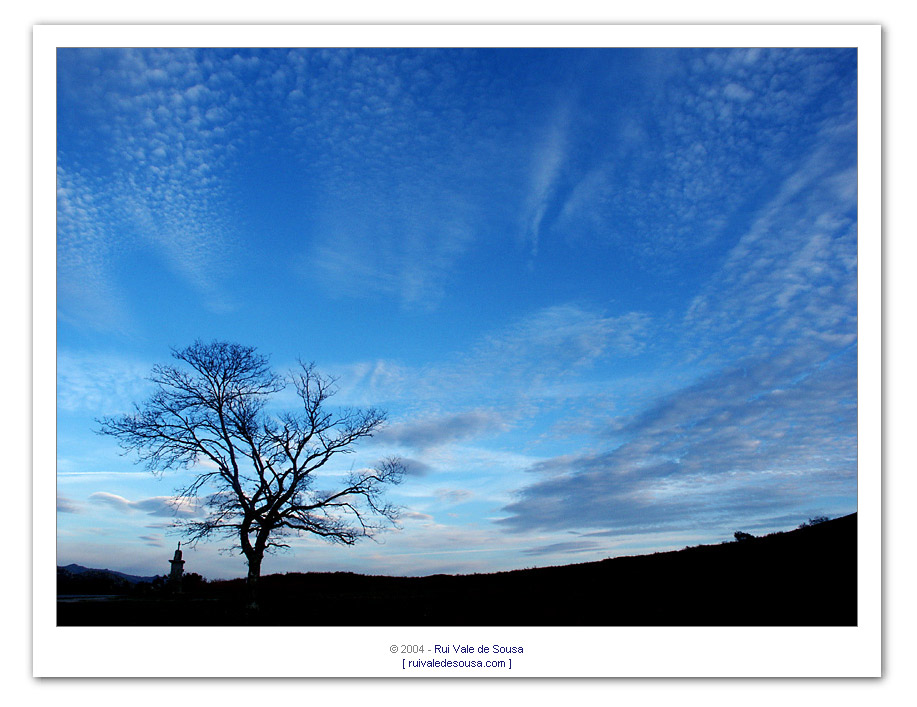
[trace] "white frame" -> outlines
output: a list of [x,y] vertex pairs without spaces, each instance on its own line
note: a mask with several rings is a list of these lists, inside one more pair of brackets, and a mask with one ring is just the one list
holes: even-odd
[[[512,670],[498,673],[507,677],[673,677],[696,676],[864,677],[881,675],[881,28],[876,25],[692,25],[462,25],[182,26],[48,25],[33,27],[33,226],[34,232],[33,429],[45,429],[56,416],[56,299],[55,284],[56,48],[70,46],[302,46],[319,47],[426,46],[661,47],[816,46],[858,48],[858,273],[859,342],[858,505],[858,625],[854,627],[690,627],[498,628],[431,627],[313,628],[167,627],[147,628],[59,627],[55,626],[56,448],[37,436],[33,445],[33,668],[34,676],[393,677],[494,677],[494,672],[448,670],[403,671],[387,647],[402,643],[456,643],[522,645],[525,653],[514,658]],[[232,649],[188,654],[175,646],[239,646],[243,636],[248,645],[273,645],[271,652],[241,654]],[[296,638],[309,632],[309,645],[322,647],[305,655]]]

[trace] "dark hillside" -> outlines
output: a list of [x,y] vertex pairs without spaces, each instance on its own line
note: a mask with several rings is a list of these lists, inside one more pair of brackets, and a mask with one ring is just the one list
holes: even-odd
[[614,558],[598,562],[489,574],[406,578],[335,573],[269,575],[263,578],[261,610],[255,614],[244,611],[245,583],[241,579],[206,584],[205,593],[158,601],[131,599],[58,605],[58,623],[67,625],[531,625],[856,625],[857,514],[808,527],[764,537],[649,555]]
[[142,577],[105,569],[94,569],[75,564],[57,567],[57,595],[116,594],[124,594],[131,593],[138,584],[151,583],[156,577]]

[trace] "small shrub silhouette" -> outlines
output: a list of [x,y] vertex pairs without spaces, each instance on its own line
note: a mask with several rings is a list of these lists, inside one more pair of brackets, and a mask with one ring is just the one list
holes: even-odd
[[816,516],[803,523],[798,526],[799,529],[810,527],[826,522],[830,520],[830,518],[826,516]]

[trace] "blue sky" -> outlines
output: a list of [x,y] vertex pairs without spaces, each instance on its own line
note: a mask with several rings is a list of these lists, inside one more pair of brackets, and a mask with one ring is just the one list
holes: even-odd
[[[173,517],[198,512],[172,499],[183,475],[169,471],[160,480],[119,454],[115,440],[94,435],[94,418],[123,412],[150,393],[143,378],[177,346],[216,338],[257,346],[282,371],[302,356],[340,379],[339,403],[387,408],[390,426],[330,473],[342,474],[392,453],[407,459],[410,474],[388,497],[404,507],[402,526],[375,542],[342,549],[305,536],[289,552],[266,558],[263,572],[335,570],[396,574],[487,571],[585,561],[728,539],[736,529],[759,533],[792,527],[814,515],[840,515],[856,511],[857,409],[856,50],[300,50],[60,49],[58,58],[58,560],[145,574],[166,572],[176,539],[167,532]],[[188,569],[214,578],[244,575],[244,559],[203,543],[186,555]]]

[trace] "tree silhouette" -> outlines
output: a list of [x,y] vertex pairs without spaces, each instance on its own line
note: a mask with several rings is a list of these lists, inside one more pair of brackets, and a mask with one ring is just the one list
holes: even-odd
[[[181,365],[156,365],[149,378],[157,388],[154,394],[131,414],[99,419],[99,433],[116,437],[125,452],[135,452],[153,473],[181,468],[194,470],[194,479],[178,492],[181,499],[200,505],[204,519],[176,520],[192,543],[216,536],[233,538],[248,564],[248,582],[253,604],[265,551],[289,546],[283,541],[292,535],[307,533],[348,545],[374,534],[397,519],[397,509],[383,500],[384,485],[400,483],[405,469],[399,459],[383,460],[376,468],[354,471],[331,491],[319,488],[316,473],[337,455],[352,452],[354,443],[372,436],[385,421],[385,413],[375,408],[328,410],[325,405],[335,392],[335,380],[317,373],[312,364],[302,364],[283,378],[272,371],[267,360],[253,348],[220,341],[205,343],[198,341],[183,350],[172,349],[172,355]],[[292,385],[303,407],[296,412],[273,414],[265,408],[271,396]]]

